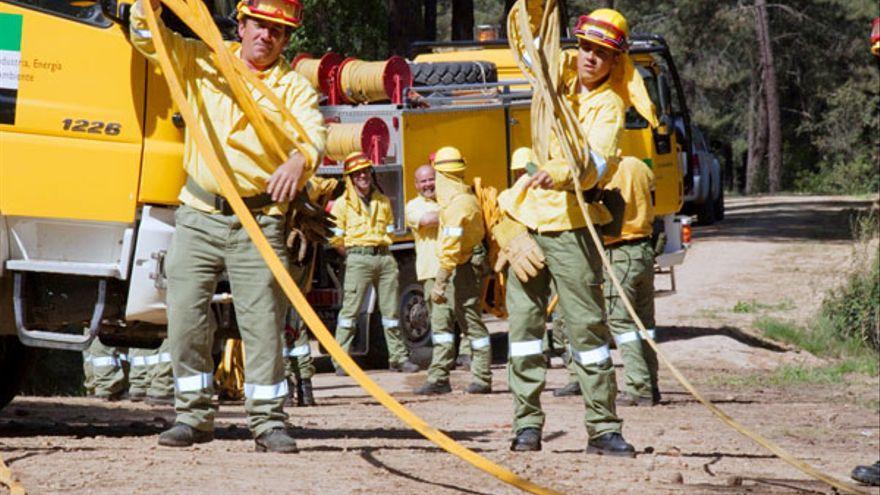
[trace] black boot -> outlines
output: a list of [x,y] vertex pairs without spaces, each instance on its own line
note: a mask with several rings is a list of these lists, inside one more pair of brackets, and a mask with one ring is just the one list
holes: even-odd
[[539,451],[542,449],[541,444],[541,431],[537,428],[523,428],[517,432],[516,436],[512,442],[510,449],[512,451]]
[[635,450],[633,446],[625,441],[620,433],[612,432],[601,435],[594,439],[589,440],[586,452],[605,455],[631,457],[635,457]]
[[857,466],[852,472],[851,477],[858,482],[872,486],[880,486],[880,461],[876,461],[873,465],[868,466],[864,465]]
[[287,432],[284,428],[274,428],[265,432],[255,439],[255,451],[260,452],[287,453],[298,453],[298,448],[296,442]]
[[471,382],[466,389],[466,393],[471,394],[491,394],[491,385],[486,385],[474,382]]
[[296,388],[297,398],[296,397],[297,406],[302,407],[306,407],[315,406],[316,404],[313,394],[312,382],[310,378],[301,378],[297,384]]
[[435,395],[446,394],[451,393],[451,386],[449,382],[433,382],[427,381],[424,385],[415,390],[414,393],[418,395]]
[[213,431],[206,431],[198,430],[186,424],[180,423],[176,423],[174,426],[160,434],[158,440],[159,445],[174,447],[189,447],[196,443],[206,443],[212,441],[214,437]]
[[582,391],[578,382],[570,382],[564,386],[553,391],[553,396],[557,397],[570,396],[578,396],[582,395]]

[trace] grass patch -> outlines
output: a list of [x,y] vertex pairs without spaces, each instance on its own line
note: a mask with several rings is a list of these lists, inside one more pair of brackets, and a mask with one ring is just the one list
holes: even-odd
[[754,313],[770,311],[785,311],[794,309],[793,301],[785,300],[775,304],[765,304],[752,300],[750,301],[739,301],[734,305],[733,310],[734,313]]

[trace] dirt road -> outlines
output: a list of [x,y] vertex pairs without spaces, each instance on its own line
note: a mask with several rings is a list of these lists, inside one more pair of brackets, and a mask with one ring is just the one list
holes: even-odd
[[[782,364],[820,365],[818,358],[784,349],[753,337],[755,318],[768,315],[801,323],[811,319],[825,289],[838,280],[853,254],[847,211],[860,203],[839,198],[799,197],[729,199],[727,218],[717,226],[697,228],[693,247],[683,267],[677,271],[677,293],[658,300],[658,331],[662,349],[707,395],[731,415],[826,472],[845,480],[854,465],[874,463],[880,450],[880,387],[877,379],[854,375],[839,383],[771,386],[749,378],[770,373]],[[178,451],[156,446],[156,435],[173,421],[172,410],[127,403],[108,404],[89,399],[20,397],[0,413],[0,453],[31,493],[144,493],[497,494],[520,493],[443,452],[398,421],[346,378],[323,373],[314,378],[320,407],[289,410],[302,453],[290,456],[255,454],[240,404],[221,404],[215,442]],[[620,407],[626,437],[640,452],[634,460],[584,455],[586,436],[582,425],[583,407],[580,398],[554,398],[548,391],[541,397],[548,416],[542,452],[529,455],[509,453],[511,403],[503,363],[493,365],[495,394],[473,398],[460,392],[469,380],[466,372],[454,371],[452,396],[425,399],[410,392],[424,380],[424,373],[411,376],[372,371],[376,380],[412,410],[465,445],[532,480],[566,493],[831,493],[826,486],[813,481],[723,425],[690,397],[661,369],[662,405],[654,408]],[[556,359],[548,377],[548,390],[565,384],[566,375]]]

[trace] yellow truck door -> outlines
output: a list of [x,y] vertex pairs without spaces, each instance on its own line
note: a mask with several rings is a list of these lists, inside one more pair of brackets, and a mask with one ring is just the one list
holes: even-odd
[[79,8],[63,0],[19,1],[2,0],[0,4],[0,70],[2,77],[0,100],[0,212],[7,216],[41,217],[131,223],[135,218],[143,137],[145,59],[135,54],[128,41],[126,29],[103,16],[98,4]]

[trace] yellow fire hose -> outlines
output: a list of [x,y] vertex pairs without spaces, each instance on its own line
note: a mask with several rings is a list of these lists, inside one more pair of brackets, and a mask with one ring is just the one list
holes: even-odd
[[[637,325],[642,339],[648,342],[662,362],[685,389],[724,423],[768,450],[790,465],[810,476],[846,493],[858,494],[867,493],[824,473],[794,456],[775,443],[740,424],[703,396],[679,371],[669,360],[648,333],[622,288],[605,253],[602,241],[590,220],[587,206],[583,198],[583,192],[573,160],[569,159],[577,199],[592,239],[601,257],[603,265],[627,310]],[[508,18],[508,32],[520,34],[523,46],[519,46],[513,41],[516,36],[511,36],[511,48],[518,62],[529,79],[535,91],[542,94],[543,98],[553,106],[553,114],[561,118],[565,114],[571,115],[572,110],[559,107],[566,104],[556,93],[549,73],[546,53],[547,43],[558,43],[558,12],[556,0],[546,0],[539,35],[544,49],[538,49],[528,22],[528,14],[525,0],[518,0]],[[553,128],[569,158],[575,155],[575,151],[565,148],[573,142],[567,139],[578,135],[578,129],[571,129],[571,119],[558,118],[551,122]],[[523,60],[523,47],[537,70],[529,68]],[[587,142],[584,138],[580,143],[586,151]],[[564,130],[560,125],[568,127]]]
[[26,495],[27,493],[26,489],[15,478],[11,470],[0,456],[0,484],[5,485],[10,491],[10,495]]
[[[341,348],[308,303],[271,247],[236,189],[235,185],[218,158],[207,137],[198,124],[197,116],[188,104],[177,70],[170,60],[167,48],[158,29],[155,13],[148,6],[145,10],[149,28],[152,34],[160,66],[168,84],[171,95],[187,125],[187,129],[232,208],[284,292],[319,341],[350,376],[367,392],[409,426],[445,450],[503,481],[526,491],[536,494],[559,494],[554,490],[542,487],[485,458],[459,444],[404,407],[373,381]],[[184,3],[180,0],[161,0],[171,9],[204,40],[214,52],[220,69],[228,80],[236,99],[243,109],[250,107],[253,99],[238,76],[242,75],[240,70],[228,71],[231,56],[209,18],[199,14],[199,10],[204,8],[199,0]],[[262,127],[255,126],[259,133]]]

